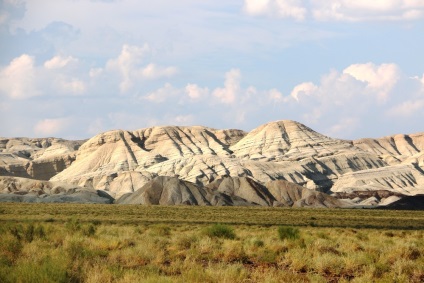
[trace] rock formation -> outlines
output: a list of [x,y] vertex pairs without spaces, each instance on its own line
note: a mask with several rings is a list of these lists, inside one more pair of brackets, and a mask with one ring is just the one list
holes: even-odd
[[[355,192],[372,191],[388,191],[402,195],[424,194],[424,133],[391,136],[378,139],[362,139],[354,141],[336,139],[325,136],[295,121],[284,120],[265,124],[247,133],[240,130],[218,130],[201,126],[187,127],[168,126],[147,128],[134,131],[116,130],[102,133],[84,142],[50,138],[46,139],[0,139],[0,175],[17,176],[45,180],[105,191],[116,199],[137,192],[132,197],[141,203],[149,203],[148,195],[153,196],[151,187],[160,188],[159,183],[170,184],[179,192],[172,193],[167,185],[162,188],[164,198],[153,198],[152,203],[197,203],[229,205],[237,204],[274,205],[301,205],[303,199],[319,198],[312,193],[321,192],[338,195],[346,192],[354,199]],[[283,192],[283,180],[303,186],[295,192],[291,190],[290,201]],[[324,206],[331,206],[331,201],[317,199]],[[158,176],[177,177],[169,180],[156,179]],[[377,198],[377,203],[381,202],[383,198]],[[252,179],[259,187],[253,186]],[[176,195],[184,196],[180,200]],[[206,199],[198,198],[201,194]],[[227,179],[222,176],[232,177]]]
[[119,204],[137,204],[160,205],[235,205],[251,206],[253,205],[268,206],[307,207],[339,207],[347,205],[339,200],[324,193],[313,191],[283,180],[272,181],[263,185],[248,177],[224,177],[213,182],[204,187],[187,181],[183,181],[175,177],[168,177],[160,176],[147,183],[137,191],[123,195],[115,202]]
[[0,176],[11,176],[24,177],[42,180],[48,180],[55,175],[70,166],[75,159],[75,153],[84,141],[71,141],[54,138],[40,138],[36,139],[22,138],[0,138]]
[[107,204],[113,202],[113,198],[103,191],[97,191],[89,188],[79,187],[61,183],[57,183],[46,181],[35,180],[26,178],[12,177],[0,177],[0,202],[32,202],[55,203],[73,202],[80,203],[102,203]]

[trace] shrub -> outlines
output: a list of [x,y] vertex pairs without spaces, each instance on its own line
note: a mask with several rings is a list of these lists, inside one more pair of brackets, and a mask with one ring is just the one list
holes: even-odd
[[258,239],[254,238],[256,239],[253,239],[252,244],[253,242],[253,246],[258,247],[263,247],[265,244],[263,240]]
[[32,242],[34,238],[34,234],[35,228],[33,224],[29,224],[24,231],[24,237],[27,242]]
[[293,240],[300,238],[300,232],[298,228],[288,227],[283,226],[279,226],[278,229],[278,234],[280,239],[282,240],[286,239]]
[[159,236],[166,237],[171,235],[171,230],[169,226],[161,224],[157,225],[152,226],[151,230],[151,234],[154,235]]
[[66,223],[65,225],[67,230],[71,232],[75,232],[81,229],[81,225],[79,220],[75,218],[70,218]]
[[37,237],[41,239],[45,239],[46,235],[44,227],[45,226],[39,225],[35,228],[34,233]]
[[228,239],[234,239],[236,236],[233,228],[223,224],[215,224],[208,227],[204,230],[204,234],[208,236],[209,237],[223,238]]
[[89,224],[91,225],[85,226],[83,227],[82,231],[83,235],[87,236],[91,236],[95,235],[96,231],[96,227],[92,224]]

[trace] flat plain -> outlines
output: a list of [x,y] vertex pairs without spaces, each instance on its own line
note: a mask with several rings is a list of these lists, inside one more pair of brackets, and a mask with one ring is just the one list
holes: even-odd
[[217,207],[171,206],[53,204],[52,204],[33,204],[1,203],[0,208],[0,282],[424,282],[424,211],[400,211],[365,209],[299,209],[251,207]]

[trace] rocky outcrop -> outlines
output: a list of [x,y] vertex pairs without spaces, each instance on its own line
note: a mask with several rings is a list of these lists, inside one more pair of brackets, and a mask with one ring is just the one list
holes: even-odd
[[423,172],[412,165],[395,165],[382,168],[365,170],[345,174],[337,180],[331,190],[333,192],[348,192],[348,193],[356,191],[377,191],[384,190],[396,192],[403,194],[410,195],[424,193],[424,176]]
[[[424,133],[386,137],[379,139],[363,139],[355,141],[335,139],[321,134],[296,121],[283,120],[265,124],[247,133],[240,130],[219,130],[200,126],[190,127],[167,126],[147,128],[134,131],[115,130],[99,134],[83,143],[51,138],[45,139],[0,139],[0,175],[19,176],[38,179],[44,179],[106,192],[116,199],[138,191],[157,177],[175,177],[182,182],[194,183],[201,194],[206,193],[206,201],[213,205],[257,205],[286,205],[298,203],[299,198],[304,200],[307,194],[322,192],[331,193],[350,193],[358,191],[388,191],[411,195],[422,193],[424,189]],[[304,191],[299,188],[287,192],[284,198],[274,196],[265,184],[284,180],[309,189]],[[332,205],[313,194],[308,196],[314,203],[321,202],[323,206]],[[176,199],[172,198],[161,202],[171,203]],[[187,198],[188,203],[194,203],[193,198]],[[259,186],[253,185],[250,180],[254,180]],[[227,180],[223,176],[232,177]]]
[[406,196],[385,206],[384,208],[388,209],[405,210],[424,210],[424,195],[418,195],[414,196]]
[[424,165],[423,161],[424,147],[424,133],[416,133],[418,134],[404,135],[402,134],[375,139],[362,139],[354,141],[354,145],[362,149],[377,155],[388,163],[394,165],[404,163],[418,163],[421,167]]
[[107,204],[113,202],[113,198],[103,191],[98,191],[82,187],[73,186],[68,184],[56,183],[31,179],[14,177],[0,177],[0,202],[28,202],[59,203],[69,202],[80,203],[100,203]]
[[231,198],[239,198],[244,200],[245,202],[257,205],[268,206],[272,206],[275,200],[273,196],[269,192],[267,188],[250,178],[246,177],[225,177],[211,183],[206,186],[211,192],[216,193],[220,193],[228,196]]
[[[138,130],[133,132],[119,130],[103,133],[94,137],[81,146],[76,155],[76,160],[70,167],[53,177],[53,181],[69,182],[81,185],[90,180],[94,188],[107,190],[114,195],[113,189],[108,190],[100,180],[106,178],[110,182],[121,172],[136,172],[148,176],[176,176],[184,180],[205,185],[224,175],[236,177],[252,177],[262,183],[272,180],[283,179],[302,185],[314,190],[328,191],[339,177],[345,173],[388,166],[376,155],[355,147],[351,141],[333,139],[320,134],[301,124],[293,121],[277,121],[262,126],[247,134],[239,130],[219,130],[203,127],[156,127]],[[138,189],[128,182],[129,192]]]
[[175,177],[167,177],[161,176],[154,179],[135,192],[129,195],[125,195],[118,199],[116,203],[121,204],[136,204],[159,205],[210,205],[210,202],[206,199],[207,193],[203,188],[199,188],[195,184],[185,181],[183,181]]
[[282,180],[269,182],[264,186],[250,178],[246,177],[224,177],[211,183],[204,187],[193,183],[181,180],[175,177],[168,177],[160,176],[147,183],[141,188],[135,192],[123,195],[115,202],[119,204],[137,204],[160,205],[204,205],[227,206],[237,205],[250,206],[258,205],[263,206],[311,207],[340,207],[345,206],[345,203],[324,193],[309,190],[292,183]]
[[343,207],[347,205],[346,203],[324,193],[319,192],[308,189],[292,183],[288,182],[284,180],[275,180],[275,181],[266,182],[265,186],[275,199],[274,206],[304,207],[327,207],[331,208],[338,207]]
[[49,180],[49,179],[70,166],[75,159],[75,153],[84,141],[72,141],[54,138],[40,138],[36,139],[24,138],[0,138],[0,175],[5,176],[11,176],[31,178],[41,180]]

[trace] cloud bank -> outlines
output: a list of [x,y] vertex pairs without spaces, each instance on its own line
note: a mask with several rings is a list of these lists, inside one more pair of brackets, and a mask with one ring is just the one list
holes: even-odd
[[349,22],[372,21],[404,21],[421,19],[424,15],[424,2],[417,0],[376,0],[372,1],[364,0],[244,0],[244,10],[248,15],[257,16],[271,16],[283,18],[291,18],[298,21],[302,21],[308,18],[319,21],[344,21]]

